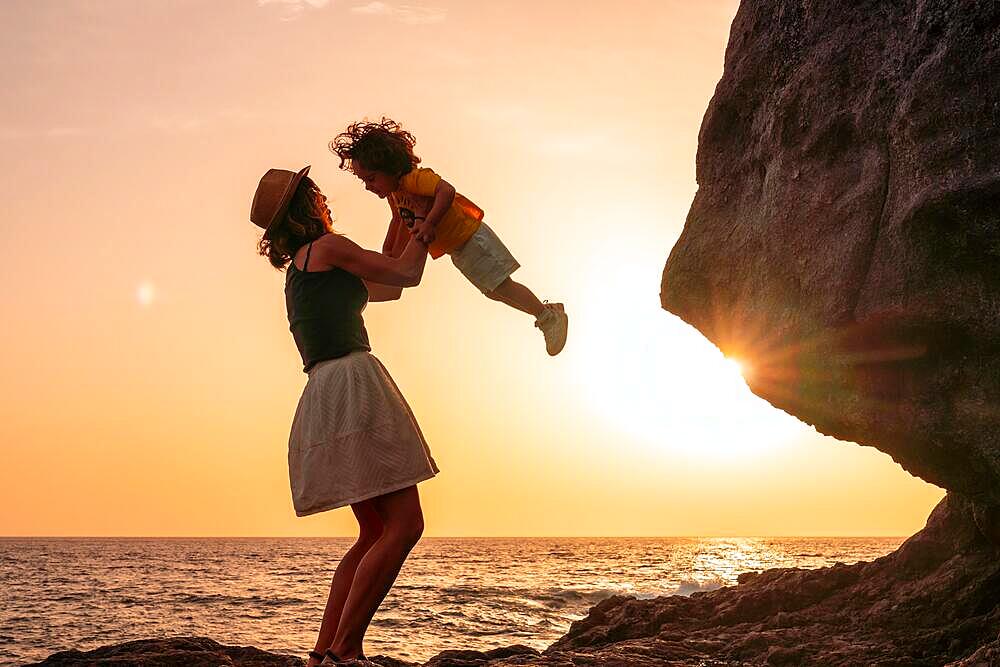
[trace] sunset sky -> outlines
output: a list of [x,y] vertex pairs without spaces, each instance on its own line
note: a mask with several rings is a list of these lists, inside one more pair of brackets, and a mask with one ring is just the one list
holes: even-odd
[[659,276],[695,192],[694,165],[699,123],[719,77],[736,0],[621,2],[440,2],[404,5],[361,0],[61,1],[13,0],[0,4],[0,95],[2,338],[0,349],[0,535],[218,536],[348,535],[356,526],[348,508],[297,519],[291,506],[286,459],[289,424],[305,379],[285,318],[281,274],[255,253],[258,230],[247,221],[253,189],[266,169],[312,167],[311,174],[330,199],[338,230],[369,247],[380,247],[389,213],[328,151],[327,142],[353,120],[391,116],[416,135],[418,155],[477,204],[523,266],[514,276],[570,313],[570,341],[562,355],[550,359],[530,318],[482,297],[445,258],[429,264],[422,283],[397,302],[370,305],[365,314],[374,352],[394,375],[420,422],[442,474],[420,486],[428,536],[553,535],[906,535],[919,528],[943,491],[911,476],[877,450],[827,438],[750,394],[735,367],[696,331],[658,306]]

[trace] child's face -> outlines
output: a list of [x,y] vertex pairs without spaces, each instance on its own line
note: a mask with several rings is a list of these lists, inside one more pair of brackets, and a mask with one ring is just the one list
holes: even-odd
[[357,163],[353,163],[351,167],[354,174],[364,183],[367,190],[375,194],[381,198],[384,198],[397,189],[399,179],[384,172],[368,169]]

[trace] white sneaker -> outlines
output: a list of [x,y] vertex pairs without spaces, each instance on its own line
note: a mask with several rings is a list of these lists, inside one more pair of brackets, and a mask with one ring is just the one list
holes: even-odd
[[545,303],[545,309],[537,319],[534,325],[542,330],[545,339],[548,355],[555,356],[562,350],[566,342],[568,329],[568,317],[564,311],[563,303]]

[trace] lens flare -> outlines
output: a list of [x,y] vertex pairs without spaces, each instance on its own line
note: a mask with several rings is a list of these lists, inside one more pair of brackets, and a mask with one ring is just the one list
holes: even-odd
[[156,297],[156,291],[154,286],[148,281],[143,281],[136,287],[136,299],[140,306],[145,307],[149,307],[154,301]]

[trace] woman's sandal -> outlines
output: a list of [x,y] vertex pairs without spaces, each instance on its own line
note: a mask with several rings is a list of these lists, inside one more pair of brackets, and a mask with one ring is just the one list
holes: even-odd
[[329,649],[327,649],[324,655],[312,650],[309,655],[312,657],[322,656],[323,658],[321,665],[350,665],[358,661],[365,661],[367,660],[363,653],[360,654],[354,658],[346,659],[339,658],[338,656]]

